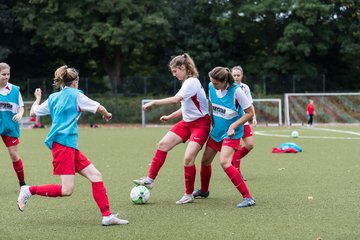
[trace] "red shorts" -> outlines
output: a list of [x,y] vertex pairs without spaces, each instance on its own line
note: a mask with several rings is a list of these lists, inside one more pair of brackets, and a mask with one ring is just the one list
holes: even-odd
[[170,131],[173,132],[182,138],[183,142],[185,142],[188,140],[196,142],[202,147],[204,145],[208,138],[210,130],[210,123],[211,123],[209,114],[203,117],[191,122],[186,122],[183,120],[180,121],[171,128]]
[[250,128],[250,124],[245,124],[244,127],[244,133],[242,138],[246,138],[252,136],[253,136],[251,126]]
[[19,138],[15,138],[13,137],[1,135],[3,141],[6,147],[9,147],[17,145],[20,143]]
[[234,148],[235,150],[239,149],[240,143],[240,139],[232,139],[226,138],[222,140],[224,141],[218,142],[215,141],[210,137],[207,142],[207,146],[208,146],[219,152],[221,151],[222,146],[226,146]]
[[62,145],[56,142],[53,142],[52,148],[53,162],[53,168],[54,166],[53,174],[56,175],[75,175],[75,173],[80,171],[82,170],[91,164],[87,157],[83,154],[79,150]]

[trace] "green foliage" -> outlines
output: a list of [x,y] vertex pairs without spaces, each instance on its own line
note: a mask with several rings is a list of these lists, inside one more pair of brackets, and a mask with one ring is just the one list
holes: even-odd
[[[326,74],[329,86],[336,86],[339,80],[347,79],[348,90],[358,88],[356,81],[360,71],[360,2],[353,0],[309,0],[305,1],[295,0],[280,1],[276,0],[219,0],[215,1],[197,0],[170,1],[108,0],[101,1],[89,0],[58,1],[52,0],[9,1],[0,3],[0,32],[1,36],[0,57],[19,68],[21,73],[27,77],[35,77],[52,75],[53,70],[62,64],[74,65],[88,76],[92,76],[102,79],[105,74],[110,80],[112,93],[121,93],[124,78],[130,76],[137,77],[163,75],[168,73],[167,64],[171,56],[188,52],[194,59],[201,76],[205,76],[215,66],[227,66],[242,65],[247,74],[274,76],[274,83],[288,74],[309,77]],[[309,79],[304,85],[311,84]]]

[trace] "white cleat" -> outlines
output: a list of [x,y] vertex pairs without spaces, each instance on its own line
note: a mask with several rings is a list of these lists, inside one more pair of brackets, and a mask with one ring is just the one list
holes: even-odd
[[133,180],[133,184],[134,182],[137,186],[138,185],[144,186],[150,190],[153,188],[154,184],[154,180],[150,179],[147,177],[141,177],[143,178]]
[[18,209],[22,212],[23,212],[26,206],[27,201],[29,200],[32,195],[31,194],[29,190],[29,186],[28,186],[25,185],[20,188],[20,191],[17,203],[18,207]]
[[127,220],[121,219],[117,217],[117,214],[112,214],[108,216],[104,216],[102,220],[102,224],[103,226],[120,225],[125,225],[129,223],[129,221]]
[[194,198],[192,194],[184,194],[182,198],[175,203],[178,204],[183,204],[192,203],[194,200]]

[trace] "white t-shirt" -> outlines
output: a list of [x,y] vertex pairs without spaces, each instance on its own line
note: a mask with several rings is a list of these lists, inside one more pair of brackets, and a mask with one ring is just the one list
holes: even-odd
[[[11,92],[12,88],[12,84],[8,82],[5,87],[1,88],[0,90],[0,94],[4,96],[6,96]],[[24,105],[23,100],[21,94],[19,94],[19,107],[23,107]]]
[[[238,102],[242,109],[246,109],[251,106],[251,103],[244,91],[241,88],[237,88],[235,91],[234,96],[234,100]],[[225,96],[227,94],[228,90],[227,91],[228,85],[227,88],[224,90],[223,91],[219,90],[215,90],[217,97],[221,98]]]
[[[81,112],[88,111],[86,112],[96,113],[97,110],[100,105],[101,104],[97,102],[93,100],[92,100],[86,96],[82,93],[79,93],[77,97],[77,103],[79,111]],[[48,115],[50,114],[50,110],[48,104],[48,100],[46,100],[40,105],[34,106],[34,112],[36,115],[37,116],[43,116]]]
[[241,83],[240,85],[243,90],[251,103],[252,104],[253,104],[253,100],[250,89],[248,85],[244,83]]
[[193,77],[186,79],[183,83],[181,88],[176,95],[182,97],[181,103],[182,115],[184,122],[190,122],[205,116],[209,114],[208,103],[205,92],[200,82],[197,78]]

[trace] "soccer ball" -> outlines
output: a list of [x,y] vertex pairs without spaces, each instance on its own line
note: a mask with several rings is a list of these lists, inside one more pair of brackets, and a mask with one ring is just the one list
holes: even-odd
[[299,135],[298,131],[292,131],[291,136],[294,138],[298,138],[299,136]]
[[144,204],[147,202],[148,202],[150,195],[150,191],[144,186],[136,186],[134,187],[133,187],[130,193],[130,199],[131,199],[133,203],[138,204]]

